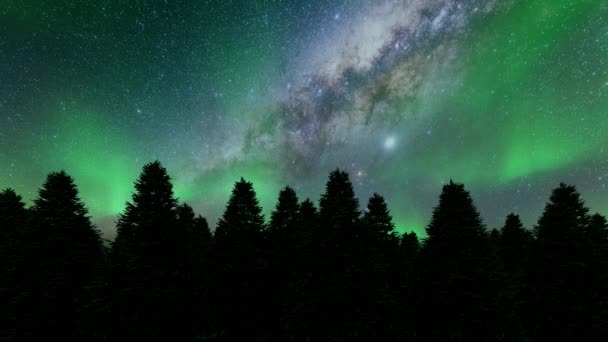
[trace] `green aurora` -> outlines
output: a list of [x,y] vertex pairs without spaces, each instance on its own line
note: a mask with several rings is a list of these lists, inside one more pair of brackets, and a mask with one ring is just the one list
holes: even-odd
[[[273,209],[279,189],[288,184],[295,186],[300,197],[318,199],[329,171],[340,166],[351,173],[362,206],[374,190],[386,196],[399,230],[423,233],[442,183],[452,179],[464,182],[473,194],[489,227],[498,226],[509,211],[520,212],[528,225],[533,225],[552,188],[562,181],[576,184],[591,208],[606,214],[608,206],[608,70],[608,6],[600,0],[572,1],[537,0],[533,1],[465,1],[462,15],[454,1],[444,1],[440,8],[409,1],[441,28],[424,30],[412,53],[404,53],[374,69],[347,68],[329,75],[300,61],[319,55],[332,59],[330,47],[340,27],[347,25],[354,33],[381,27],[386,44],[373,55],[378,61],[395,39],[395,29],[356,19],[371,2],[297,2],[281,5],[278,1],[222,3],[211,12],[197,6],[155,4],[146,9],[137,1],[125,6],[78,5],[64,16],[54,2],[0,1],[0,29],[10,34],[0,37],[0,160],[0,187],[11,186],[31,202],[48,171],[64,169],[75,178],[90,213],[99,223],[122,212],[141,167],[150,160],[162,160],[172,176],[177,197],[214,221],[219,216],[232,187],[241,176],[252,181],[267,215]],[[370,100],[360,96],[364,88],[376,94],[376,109],[397,114],[393,122],[375,114],[363,130],[371,133],[353,141],[356,104]],[[331,77],[343,78],[355,74],[339,104],[287,89],[309,89],[297,81],[310,76],[330,92],[337,88]],[[405,101],[390,87],[381,92],[380,85],[408,67],[419,79]],[[311,110],[295,121],[283,111],[294,103]],[[387,131],[399,138],[393,151],[383,151],[382,142]],[[292,136],[313,128],[320,134],[305,135],[312,140],[297,140]],[[441,9],[454,14],[440,21]]]

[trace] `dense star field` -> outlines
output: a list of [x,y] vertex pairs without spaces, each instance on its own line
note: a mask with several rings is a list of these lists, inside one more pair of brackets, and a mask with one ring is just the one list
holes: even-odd
[[362,203],[375,191],[386,197],[398,229],[423,234],[442,185],[452,179],[467,184],[488,227],[499,226],[510,211],[519,213],[528,227],[535,223],[552,188],[561,181],[576,184],[592,211],[608,212],[608,3],[602,0],[486,0],[395,0],[134,1],[24,1],[0,0],[0,187],[11,186],[27,200],[32,200],[48,172],[64,169],[74,177],[92,217],[111,238],[114,223],[133,190],[133,182],[144,164],[157,158],[169,169],[178,199],[188,202],[214,225],[228,200],[232,186],[242,176],[252,181],[266,214],[272,209],[282,186],[292,185],[300,197],[317,201],[329,172],[338,167],[349,172]]

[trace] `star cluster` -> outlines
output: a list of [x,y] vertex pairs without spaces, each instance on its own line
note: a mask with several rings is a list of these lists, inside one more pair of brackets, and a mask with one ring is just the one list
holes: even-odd
[[552,187],[562,181],[576,184],[592,209],[606,213],[608,193],[608,6],[602,1],[395,0],[133,1],[122,3],[111,1],[71,2],[6,0],[0,10],[0,186],[11,186],[31,201],[47,172],[63,169],[74,176],[94,219],[111,237],[115,217],[123,208],[142,164],[159,158],[172,174],[177,195],[215,223],[222,210],[234,181],[242,176],[252,181],[266,211],[271,210],[281,187],[292,184],[300,196],[317,199],[329,171],[338,167],[348,170],[362,202],[375,191],[386,196],[399,230],[423,232],[442,184],[452,179],[464,182],[472,192],[489,227],[496,227],[511,210],[522,215],[526,224],[533,225]]

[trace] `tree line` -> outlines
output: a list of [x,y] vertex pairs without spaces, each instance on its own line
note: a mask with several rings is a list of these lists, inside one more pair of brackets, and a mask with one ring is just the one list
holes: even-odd
[[195,214],[191,207],[175,198],[167,171],[158,161],[145,165],[135,184],[134,195],[117,221],[117,236],[111,246],[105,246],[89,217],[73,179],[63,171],[49,174],[30,208],[11,188],[0,192],[0,340],[101,341],[597,341],[608,337],[608,225],[605,217],[590,213],[574,186],[562,184],[554,189],[535,227],[526,230],[516,213],[507,216],[502,229],[487,230],[464,184],[445,183],[422,242],[414,233],[397,234],[384,198],[375,193],[362,211],[347,173],[337,169],[331,173],[317,207],[310,199],[300,200],[292,187],[284,187],[267,223],[264,217],[252,184],[241,178],[234,186],[225,210],[212,234],[205,218]]

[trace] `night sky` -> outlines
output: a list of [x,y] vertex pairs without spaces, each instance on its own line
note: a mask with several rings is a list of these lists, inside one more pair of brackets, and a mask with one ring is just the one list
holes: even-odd
[[329,172],[337,167],[349,171],[362,205],[374,191],[385,195],[399,231],[423,233],[443,184],[451,179],[467,184],[489,228],[499,226],[510,211],[519,213],[528,227],[535,223],[552,188],[562,181],[576,185],[592,210],[608,214],[608,4],[603,0],[398,0],[123,1],[0,0],[0,187],[12,187],[28,201],[33,199],[48,172],[64,169],[73,176],[96,224],[111,238],[115,219],[132,193],[132,185],[146,161],[161,160],[173,178],[176,195],[215,224],[222,211],[235,181],[242,176],[252,181],[266,213],[273,209],[280,188],[293,185],[301,198],[318,200]]

